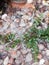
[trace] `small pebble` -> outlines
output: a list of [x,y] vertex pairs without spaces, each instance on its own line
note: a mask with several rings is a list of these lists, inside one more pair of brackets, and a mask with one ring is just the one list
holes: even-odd
[[45,62],[44,58],[43,60],[42,58],[39,62],[39,65],[43,65]]
[[46,50],[46,55],[49,56],[49,50]]
[[32,54],[30,53],[29,52],[26,56],[25,62],[30,62],[34,59],[32,59]]
[[42,59],[42,54],[39,53],[37,57],[39,60]]
[[2,17],[2,19],[5,19],[7,16],[7,14],[3,14]]
[[38,44],[39,50],[44,50],[44,48],[45,48],[43,44]]
[[4,60],[3,64],[6,65],[7,65],[9,61],[9,57],[7,56]]

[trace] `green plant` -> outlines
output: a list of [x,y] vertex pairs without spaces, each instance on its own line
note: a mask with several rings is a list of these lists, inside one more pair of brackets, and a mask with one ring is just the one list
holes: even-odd
[[[5,35],[0,35],[0,43],[5,45],[8,46],[8,45],[12,48],[14,48],[17,44],[21,42],[20,39],[16,38],[18,39],[15,39],[15,34],[7,34]],[[6,49],[8,49],[7,47]]]
[[4,35],[4,37],[3,37],[5,42],[9,42],[14,40],[15,36],[15,34],[6,34],[8,35]]
[[[24,36],[23,38],[24,40],[25,45],[26,44],[29,49],[30,47],[34,55],[34,59],[37,60],[37,56],[39,51],[38,47],[38,43],[39,39],[43,41],[44,42],[45,41],[49,42],[49,27],[48,25],[47,29],[41,29],[43,28],[39,29],[37,28],[39,24],[41,24],[43,17],[42,19],[42,14],[38,17],[36,17],[32,26]],[[39,41],[39,43],[40,43],[40,42]]]
[[17,44],[21,42],[20,39],[16,39],[15,41],[14,39],[12,46],[11,44],[11,48],[14,48]]
[[36,55],[34,57],[35,61],[37,59],[38,49],[38,44],[37,46],[38,42],[37,40],[38,36],[38,30],[34,27],[32,27],[24,36],[24,43],[26,43],[27,47],[30,48],[31,48],[32,52],[35,52],[32,54]]

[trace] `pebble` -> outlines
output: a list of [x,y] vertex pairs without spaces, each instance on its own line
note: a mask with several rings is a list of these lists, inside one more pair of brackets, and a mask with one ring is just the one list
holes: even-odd
[[15,20],[15,16],[11,16],[11,20]]
[[0,55],[0,59],[5,59],[8,55],[8,53],[6,52],[1,52]]
[[27,15],[23,15],[22,18],[22,19],[26,20],[24,19],[29,20],[31,19],[31,17]]
[[9,63],[8,63],[7,65],[13,65]]
[[40,63],[36,62],[31,65],[38,65]]
[[43,5],[48,6],[49,6],[49,2],[48,4],[49,1],[45,2],[44,0],[42,2]]
[[28,48],[27,51],[30,52],[31,52],[31,49]]
[[22,27],[26,26],[26,25],[23,19],[22,18],[19,26]]
[[20,50],[19,52],[18,50],[16,53],[16,58],[18,58],[21,54]]
[[39,60],[42,59],[42,54],[39,53],[37,57]]
[[24,58],[22,54],[20,56],[16,58],[15,62],[17,63],[15,64],[22,64],[20,63],[24,62]]
[[11,50],[10,53],[12,58],[16,58],[16,51],[15,50]]
[[13,64],[13,59],[12,56],[9,60],[9,64]]
[[7,56],[4,60],[3,64],[6,65],[7,65],[9,61],[9,57]]
[[15,60],[16,64],[20,65],[21,64],[21,60]]
[[45,55],[47,53],[44,51],[42,51],[42,55]]
[[38,44],[39,50],[44,50],[44,45],[42,44]]
[[0,60],[0,65],[2,65],[3,61],[4,60]]
[[43,28],[46,29],[47,29],[47,24],[46,23],[42,23]]
[[46,56],[49,56],[49,50],[46,50]]
[[3,21],[7,16],[7,14],[3,14],[2,17]]
[[0,50],[5,48],[4,47],[3,45],[0,45]]
[[32,59],[32,54],[30,53],[26,55],[25,63],[26,62],[30,62],[34,59]]
[[30,28],[32,25],[34,24],[32,22],[28,22]]
[[47,59],[45,62],[45,65],[49,65],[49,61]]
[[32,3],[34,1],[32,0],[27,0],[27,3]]
[[49,50],[49,43],[47,43],[47,47]]
[[22,54],[24,54],[24,55],[28,53],[29,52],[25,49],[21,50]]
[[21,16],[21,15],[25,15],[25,12],[21,11],[18,11],[17,14]]
[[44,58],[43,60],[42,58],[39,62],[39,65],[43,65],[45,62]]
[[14,22],[13,23],[12,22],[10,26],[11,32],[16,33],[16,27]]
[[18,18],[13,21],[19,23],[20,22],[19,18]]
[[3,25],[3,30],[6,30],[8,28],[9,24],[9,22],[4,22]]

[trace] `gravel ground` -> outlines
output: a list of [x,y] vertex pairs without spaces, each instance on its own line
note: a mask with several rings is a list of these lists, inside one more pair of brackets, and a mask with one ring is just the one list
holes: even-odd
[[[31,8],[26,8],[28,7],[20,9],[18,8],[19,9],[15,8],[14,9],[13,7],[12,12],[9,12],[5,13],[1,16],[0,17],[1,18],[0,21],[0,34],[5,35],[11,33],[15,34],[15,37],[18,38],[22,38],[23,34],[26,33],[29,28],[33,25],[34,19],[35,17],[39,16],[40,13],[43,13],[44,16],[43,17],[44,20],[42,22],[42,27],[43,29],[47,28],[47,27],[49,24],[49,2],[48,4],[49,1],[46,2],[42,0],[37,0],[39,1],[34,0],[33,2],[35,9],[34,10]],[[15,48],[11,49],[13,48],[9,48],[9,50],[6,50],[4,46],[5,45],[0,45],[0,65],[49,65],[49,46],[48,42],[45,46],[44,42],[42,45],[42,41],[40,44],[38,44],[39,51],[38,56],[37,55],[38,61],[36,62],[34,61],[34,57],[32,53],[31,49],[27,48],[26,47],[22,42],[22,44],[18,44]],[[40,25],[38,28],[40,29]]]

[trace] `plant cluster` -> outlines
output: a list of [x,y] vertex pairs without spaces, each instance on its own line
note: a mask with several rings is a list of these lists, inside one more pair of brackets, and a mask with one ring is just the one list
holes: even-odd
[[43,25],[41,23],[43,19],[42,15],[43,17],[43,14],[40,14],[39,17],[36,17],[31,28],[27,31],[29,32],[26,32],[26,33],[23,38],[24,38],[24,42],[27,46],[29,49],[30,47],[34,55],[35,61],[37,58],[37,56],[39,51],[38,47],[38,43],[40,43],[39,39],[40,40],[42,40],[44,42],[49,42],[49,25],[46,29],[40,28],[42,29],[38,29],[38,26]]

